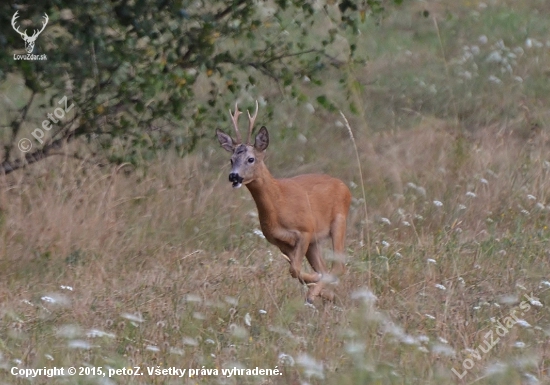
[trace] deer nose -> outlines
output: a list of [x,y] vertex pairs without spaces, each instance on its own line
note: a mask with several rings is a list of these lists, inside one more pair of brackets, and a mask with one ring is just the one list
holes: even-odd
[[243,179],[244,178],[240,177],[238,173],[230,173],[229,176],[229,181],[235,183],[242,183]]

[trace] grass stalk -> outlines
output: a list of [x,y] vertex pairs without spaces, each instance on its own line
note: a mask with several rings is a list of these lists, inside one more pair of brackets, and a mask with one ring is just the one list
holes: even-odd
[[340,110],[340,114],[344,121],[354,148],[355,153],[359,172],[361,188],[362,192],[365,215],[366,240],[367,246],[367,254],[370,255],[370,237],[368,225],[368,210],[366,200],[366,194],[364,185],[364,181],[361,163],[356,143],[351,127],[344,113]]

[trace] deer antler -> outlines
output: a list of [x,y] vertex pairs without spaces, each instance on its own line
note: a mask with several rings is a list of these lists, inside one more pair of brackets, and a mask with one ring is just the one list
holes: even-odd
[[36,30],[34,32],[32,36],[33,37],[40,35],[43,31],[48,23],[49,19],[46,13],[44,15],[45,22],[44,20],[43,25],[40,31]]
[[19,27],[15,25],[16,21],[19,16],[18,15],[18,11],[16,11],[16,12],[13,16],[11,22],[11,24],[14,30],[20,34],[23,38],[28,37],[26,34],[26,30],[23,32],[19,31]]
[[238,102],[236,102],[235,105],[235,112],[233,115],[230,109],[229,111],[236,133],[236,139],[237,143],[241,143],[243,141],[242,140],[238,127],[238,123],[237,123],[239,115],[243,112],[238,111]]
[[255,112],[253,116],[251,116],[249,111],[247,109],[247,113],[249,118],[249,131],[247,141],[248,145],[250,142],[251,136],[253,131],[255,120],[257,116],[258,110],[258,102],[256,99],[256,105]]

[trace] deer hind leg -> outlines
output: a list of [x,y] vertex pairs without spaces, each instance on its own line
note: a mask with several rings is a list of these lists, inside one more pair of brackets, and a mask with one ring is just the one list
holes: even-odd
[[333,246],[334,256],[334,260],[331,273],[338,277],[344,273],[346,269],[344,264],[345,254],[346,219],[346,216],[339,214],[333,221],[331,225],[331,234]]
[[[322,260],[321,250],[317,242],[312,242],[309,246],[306,255],[307,259],[314,271],[322,276],[327,276],[328,270],[323,259]],[[321,279],[314,285],[310,285],[307,295],[307,301],[311,303],[319,295],[328,301],[333,301],[334,295],[331,291],[324,288],[325,282]]]

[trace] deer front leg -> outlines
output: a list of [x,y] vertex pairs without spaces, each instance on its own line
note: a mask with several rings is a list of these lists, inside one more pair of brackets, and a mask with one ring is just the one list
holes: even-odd
[[303,259],[309,246],[309,242],[311,237],[308,233],[304,234],[297,231],[291,231],[284,234],[285,237],[279,237],[281,244],[278,245],[281,250],[287,257],[290,264],[289,271],[292,277],[298,279],[303,284],[309,284],[318,282],[322,276],[316,273],[312,274],[306,273],[301,271],[302,267]]

